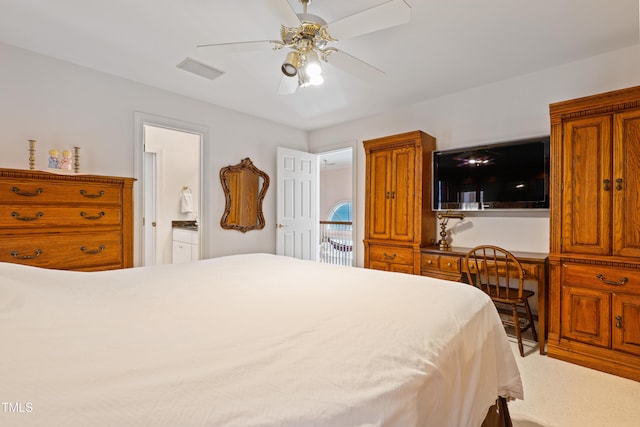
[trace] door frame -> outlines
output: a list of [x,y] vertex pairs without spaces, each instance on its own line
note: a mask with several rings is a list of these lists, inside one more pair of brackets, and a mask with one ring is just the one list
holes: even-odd
[[205,235],[207,212],[203,202],[204,188],[204,170],[205,148],[210,138],[210,130],[206,126],[142,112],[134,112],[134,177],[137,181],[137,185],[134,185],[134,266],[142,266],[144,259],[144,249],[145,239],[143,223],[144,210],[144,181],[145,177],[144,172],[144,129],[146,125],[199,135],[200,139],[199,182],[198,206],[200,207],[199,220],[200,249],[201,255],[208,253],[207,239],[201,238]]
[[156,245],[156,229],[154,223],[156,220],[157,201],[158,193],[157,189],[158,185],[157,179],[158,173],[157,167],[158,161],[158,153],[144,151],[143,155],[145,180],[142,184],[144,201],[143,208],[143,216],[144,220],[142,226],[144,235],[142,249],[143,255],[141,265],[156,265],[156,250],[149,250],[146,243],[151,240],[155,249]]
[[[320,151],[312,151],[319,157],[332,152],[351,149],[352,194],[352,229],[353,241],[352,266],[354,267],[363,265],[358,256],[364,248],[363,244],[364,232],[363,227],[364,221],[360,221],[358,216],[360,203],[364,206],[364,190],[358,194],[358,164],[357,160],[358,156],[357,143],[356,139],[351,141],[315,147]],[[319,187],[319,172],[318,174],[318,189]],[[318,216],[320,207],[318,202]],[[317,165],[318,172],[320,165]]]

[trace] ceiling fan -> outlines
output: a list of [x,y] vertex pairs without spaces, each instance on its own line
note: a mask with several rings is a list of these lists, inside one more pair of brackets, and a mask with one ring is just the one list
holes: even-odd
[[321,61],[331,64],[362,79],[370,79],[384,74],[381,70],[347,53],[332,46],[338,40],[373,32],[408,22],[410,18],[410,9],[404,0],[388,0],[381,3],[328,24],[323,18],[307,12],[307,7],[311,0],[298,0],[302,5],[303,9],[302,13],[295,13],[288,0],[267,0],[271,7],[275,8],[285,23],[281,24],[280,40],[262,40],[198,45],[199,48],[214,48],[232,50],[250,50],[270,46],[273,50],[288,49],[281,67],[283,77],[278,92],[284,94],[294,93],[300,87],[323,84],[324,79]]

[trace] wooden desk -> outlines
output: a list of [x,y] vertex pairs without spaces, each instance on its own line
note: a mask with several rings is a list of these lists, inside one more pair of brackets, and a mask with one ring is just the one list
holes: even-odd
[[[525,278],[537,281],[538,311],[539,346],[540,354],[545,354],[547,305],[548,269],[548,254],[531,252],[511,252],[522,265],[526,273]],[[467,253],[472,248],[460,247],[453,247],[449,250],[441,250],[437,247],[423,247],[421,251],[421,275],[456,281],[466,281],[462,266],[462,262]]]

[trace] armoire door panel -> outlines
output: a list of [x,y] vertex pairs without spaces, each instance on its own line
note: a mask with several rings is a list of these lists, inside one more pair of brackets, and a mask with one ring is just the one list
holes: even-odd
[[415,181],[415,149],[411,147],[395,149],[392,151],[391,196],[391,239],[401,241],[411,241],[414,239],[413,220],[412,221],[415,201],[414,193]]
[[614,115],[613,175],[613,204],[614,220],[613,224],[614,248],[614,255],[633,257],[640,257],[640,194],[639,190],[640,184],[640,110],[634,110]]
[[588,118],[568,121],[564,124],[563,178],[563,190],[562,213],[563,218],[562,239],[562,252],[600,255],[608,255],[611,251],[611,235],[610,231],[611,213],[611,196],[614,186],[611,174],[611,118],[607,116],[597,116]]
[[561,330],[562,338],[608,348],[610,344],[610,294],[595,290],[569,286],[563,286],[562,291],[561,316],[562,320]]
[[613,341],[612,346],[614,349],[640,356],[640,296],[634,295],[618,295],[614,294],[612,314],[614,323],[612,337]]
[[391,172],[391,152],[386,150],[372,152],[370,162],[371,172],[368,178],[370,187],[369,210],[369,237],[375,239],[388,239],[391,237],[389,220],[391,205],[391,192],[390,188]]

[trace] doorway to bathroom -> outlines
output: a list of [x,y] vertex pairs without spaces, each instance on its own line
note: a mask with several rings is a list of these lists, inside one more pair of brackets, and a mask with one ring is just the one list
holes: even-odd
[[202,146],[207,132],[206,128],[192,124],[136,112],[136,177],[138,181],[136,200],[137,206],[141,207],[136,214],[138,243],[136,252],[137,258],[136,265],[151,265],[173,263],[177,255],[184,263],[185,255],[189,255],[187,260],[201,259],[202,249],[202,190]]

